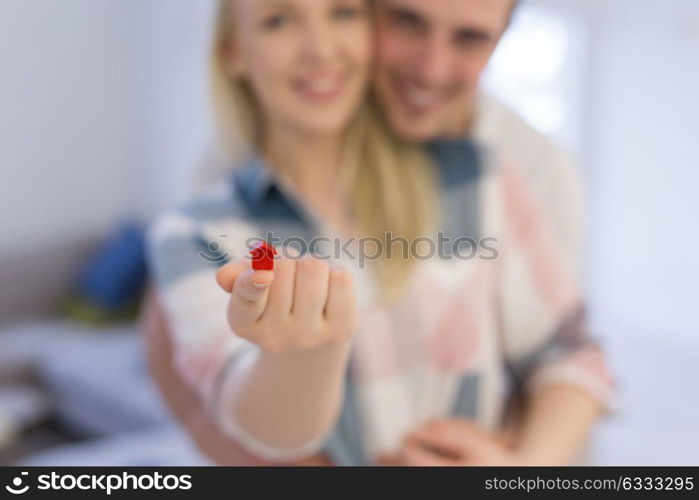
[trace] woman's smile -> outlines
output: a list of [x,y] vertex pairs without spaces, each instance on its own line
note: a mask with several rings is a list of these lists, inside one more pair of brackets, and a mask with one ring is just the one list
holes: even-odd
[[337,71],[324,71],[305,76],[295,80],[293,86],[296,91],[303,99],[312,103],[323,104],[327,104],[341,97],[345,92],[347,79],[345,73]]

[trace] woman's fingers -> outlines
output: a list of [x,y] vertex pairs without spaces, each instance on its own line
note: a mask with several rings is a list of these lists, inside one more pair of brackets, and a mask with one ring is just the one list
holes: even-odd
[[245,261],[236,261],[228,264],[219,269],[216,275],[216,279],[219,286],[228,293],[232,292],[234,283],[240,274],[249,268],[249,264]]
[[231,326],[235,329],[242,329],[256,322],[262,315],[267,305],[269,291],[274,279],[274,273],[270,271],[256,271],[249,269],[239,275],[233,286],[229,311],[230,311]]
[[299,321],[320,324],[326,303],[330,270],[327,263],[312,257],[308,256],[297,262],[296,269],[294,299],[292,311],[292,315]]
[[356,327],[356,293],[353,278],[348,272],[341,269],[331,269],[327,262],[309,256],[299,259],[297,254],[275,261],[275,271],[256,271],[249,268],[249,262],[231,263],[220,270],[217,276],[218,283],[225,290],[231,292],[229,311],[229,324],[236,334],[270,352],[306,351],[328,344],[336,344],[350,339]]
[[343,269],[332,269],[329,275],[328,295],[325,310],[325,318],[332,332],[347,332],[350,336],[356,328],[357,317],[356,316],[356,292],[354,279],[350,273]]
[[265,311],[265,319],[272,321],[280,321],[284,320],[290,315],[293,305],[296,268],[297,264],[295,260],[287,258],[283,258],[276,261],[274,273],[275,277],[274,283],[269,292],[269,297],[267,307]]

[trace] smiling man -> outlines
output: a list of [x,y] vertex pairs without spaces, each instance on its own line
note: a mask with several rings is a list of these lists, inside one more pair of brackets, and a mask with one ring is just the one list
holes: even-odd
[[574,264],[578,265],[582,235],[583,195],[577,170],[565,153],[548,138],[535,130],[511,110],[479,91],[480,78],[511,20],[520,0],[376,0],[377,35],[375,89],[392,129],[406,140],[426,143],[439,139],[468,137],[495,149],[518,166],[547,213],[564,249]]
[[377,67],[376,88],[393,129],[406,138],[416,141],[426,141],[445,135],[460,135],[472,125],[477,91],[480,77],[508,24],[515,4],[512,0],[380,0],[377,3],[377,53],[379,62]]
[[[485,145],[513,163],[527,181],[541,208],[546,214],[571,264],[578,268],[582,233],[582,191],[575,167],[549,139],[537,132],[514,113],[479,91],[481,76],[512,18],[519,0],[376,0],[377,58],[375,90],[391,128],[406,140],[425,144],[440,140],[472,140]],[[485,431],[466,418],[454,418],[430,423],[410,436],[401,455],[387,458],[387,464],[428,465],[561,464],[569,461],[599,413],[600,405],[589,393],[572,383],[556,385],[535,394],[524,393],[524,411],[508,444],[503,443],[502,438]]]

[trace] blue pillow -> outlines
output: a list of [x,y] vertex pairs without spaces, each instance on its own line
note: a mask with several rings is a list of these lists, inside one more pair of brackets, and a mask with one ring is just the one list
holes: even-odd
[[141,224],[130,222],[122,225],[102,246],[91,258],[78,281],[78,293],[80,298],[92,305],[110,311],[120,311],[134,305],[140,297],[144,287],[147,275],[145,241],[145,232]]

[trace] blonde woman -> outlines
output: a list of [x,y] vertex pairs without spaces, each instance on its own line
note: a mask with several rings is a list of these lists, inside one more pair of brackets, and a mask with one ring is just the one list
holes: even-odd
[[[426,431],[452,418],[475,437],[502,430],[505,395],[511,380],[529,394],[553,386],[574,386],[591,404],[567,423],[564,439],[541,443],[540,425],[512,443],[460,456],[458,463],[558,463],[568,460],[608,397],[610,382],[599,347],[585,336],[581,301],[570,272],[535,204],[514,171],[465,141],[442,142],[430,148],[431,157],[391,136],[374,110],[367,90],[372,61],[370,2],[362,0],[222,0],[212,58],[212,82],[222,139],[227,142],[241,129],[250,153],[221,192],[161,217],[152,230],[151,260],[157,288],[172,328],[175,367],[197,395],[221,431],[257,458],[291,463],[324,452],[335,464],[421,463],[429,452],[452,464],[454,441]],[[271,239],[323,243],[309,248],[331,254],[336,242],[360,238],[334,259],[284,252],[272,271],[254,271],[245,257],[251,238]],[[373,242],[372,259],[366,259],[366,240]]]

